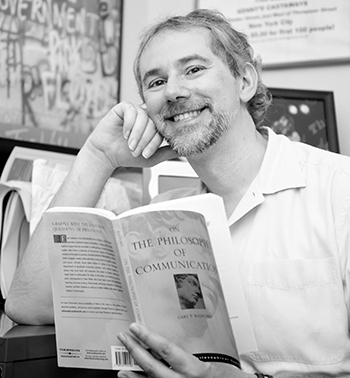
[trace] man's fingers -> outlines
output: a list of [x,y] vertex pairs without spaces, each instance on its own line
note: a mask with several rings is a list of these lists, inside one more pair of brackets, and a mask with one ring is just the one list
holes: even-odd
[[133,152],[143,138],[148,141],[143,143],[144,147],[146,145],[157,131],[153,123],[149,117],[146,111],[140,106],[127,102],[121,102],[112,108],[112,110],[116,116],[120,119],[123,127],[123,132],[124,138],[128,140],[128,145]]
[[[123,121],[123,134],[125,139],[127,139],[128,146],[134,157],[137,157],[142,154],[146,146],[148,146],[151,141],[152,143],[150,147],[159,147],[162,141],[161,136],[157,133],[157,129],[145,110],[139,106],[134,105],[130,103],[124,103],[115,108],[115,112]],[[146,155],[151,156],[154,152],[149,148]],[[159,146],[156,146],[157,142]]]
[[147,376],[142,372],[125,371],[121,370],[123,371],[119,371],[117,376],[119,377],[117,378],[143,378]]
[[[153,123],[148,116],[144,111],[139,109],[137,116],[130,130],[128,140],[128,144],[131,151],[136,151],[138,147],[141,150],[148,142],[147,138],[151,139],[154,135],[156,133],[156,129]],[[128,134],[126,132],[124,135]]]
[[[163,362],[157,359],[143,347],[132,337],[126,334],[119,334],[118,337],[121,342],[125,345],[131,355],[134,359],[137,365],[141,367],[148,377],[160,378],[167,377],[175,376],[173,371],[166,366]],[[127,372],[124,376],[128,376]]]
[[[207,369],[207,365],[196,358],[165,338],[155,333],[150,332],[143,326],[134,322],[130,327],[132,333],[165,361],[170,365],[173,371],[182,374],[189,374],[189,376],[195,376],[202,377]],[[146,369],[155,369],[149,359],[145,360],[140,361],[145,364]],[[157,366],[157,374],[160,373],[160,370],[164,371],[164,367]],[[162,375],[154,375],[156,376],[162,377]],[[144,370],[144,366],[140,365],[143,368]],[[145,370],[146,374],[147,370]]]
[[130,135],[131,131],[136,120],[139,112],[135,105],[131,103],[127,102],[121,102],[112,108],[112,112],[119,118],[122,124],[123,128],[123,134],[125,139],[128,139]]
[[138,157],[142,154],[146,158],[150,157],[157,149],[161,144],[163,139],[157,131],[155,126],[152,120],[148,118],[146,126],[144,125],[139,127],[136,120],[135,125],[129,137],[129,147],[131,150],[134,157]]
[[153,121],[149,118],[147,111],[140,106],[127,102],[123,102],[114,106],[99,124],[94,133],[94,137],[89,139],[95,148],[102,151],[104,155],[108,157],[113,166],[134,167],[151,167],[163,161],[177,157],[177,154],[171,150],[169,146],[162,146],[163,140],[162,136],[158,133]]

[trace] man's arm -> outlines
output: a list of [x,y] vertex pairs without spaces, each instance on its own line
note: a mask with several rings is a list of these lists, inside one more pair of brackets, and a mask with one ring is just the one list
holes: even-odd
[[[113,108],[99,123],[86,142],[75,159],[71,169],[52,202],[49,206],[78,206],[95,207],[105,184],[115,169],[119,167],[138,167],[151,166],[167,159],[175,157],[175,153],[166,147],[159,148],[162,141],[147,113],[142,109],[129,103],[120,103]],[[14,277],[5,305],[5,312],[14,321],[21,324],[54,324],[51,280],[48,259],[45,247],[43,226],[40,221],[30,241]]]

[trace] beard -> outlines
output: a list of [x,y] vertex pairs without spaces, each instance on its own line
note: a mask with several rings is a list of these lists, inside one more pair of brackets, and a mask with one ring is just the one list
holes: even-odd
[[[174,104],[170,104],[164,107],[160,114],[153,120],[158,131],[164,138],[173,150],[181,156],[188,157],[194,156],[202,153],[217,143],[222,136],[234,121],[236,116],[236,112],[226,112],[215,110],[213,104],[207,100],[191,102],[187,100],[186,102]],[[191,111],[194,109],[202,109],[206,108],[211,113],[211,119],[205,124],[197,124],[187,125],[182,128],[170,125],[167,121],[173,114],[178,114]]]

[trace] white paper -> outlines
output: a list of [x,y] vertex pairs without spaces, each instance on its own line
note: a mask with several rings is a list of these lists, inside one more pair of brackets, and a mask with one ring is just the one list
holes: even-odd
[[250,43],[254,49],[262,58],[263,64],[267,65],[294,64],[313,61],[323,61],[350,58],[350,0],[299,0],[295,1],[277,0],[236,0],[232,1],[222,0],[199,0],[199,7],[217,9],[223,13],[235,29],[246,34]]
[[1,262],[0,266],[1,288],[2,295],[4,299],[7,297],[16,269],[29,240],[29,223],[27,219],[19,192],[15,191],[12,191],[6,207],[6,210],[4,216],[4,224],[2,232],[1,247]]
[[32,182],[32,212],[30,222],[30,234],[32,235],[40,220],[44,211],[46,210],[54,197],[69,171],[72,162],[67,162],[66,164],[54,162],[41,158],[39,159],[35,159],[33,163]]
[[[6,299],[16,269],[21,259],[23,253],[28,243],[30,234],[30,223],[33,215],[32,206],[32,173],[34,160],[41,156],[57,163],[69,164],[74,160],[75,156],[37,149],[24,148],[16,146],[12,151],[6,163],[1,175],[0,182],[0,197],[1,205],[0,228],[2,232],[1,245],[0,278],[2,296]],[[4,205],[5,195],[9,195],[8,200]]]

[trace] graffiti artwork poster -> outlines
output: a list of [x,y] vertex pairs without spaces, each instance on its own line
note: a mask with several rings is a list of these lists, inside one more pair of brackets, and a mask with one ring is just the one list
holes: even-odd
[[120,56],[122,17],[122,0],[0,0],[0,137],[76,148],[80,148],[88,136],[102,117],[119,99]]

